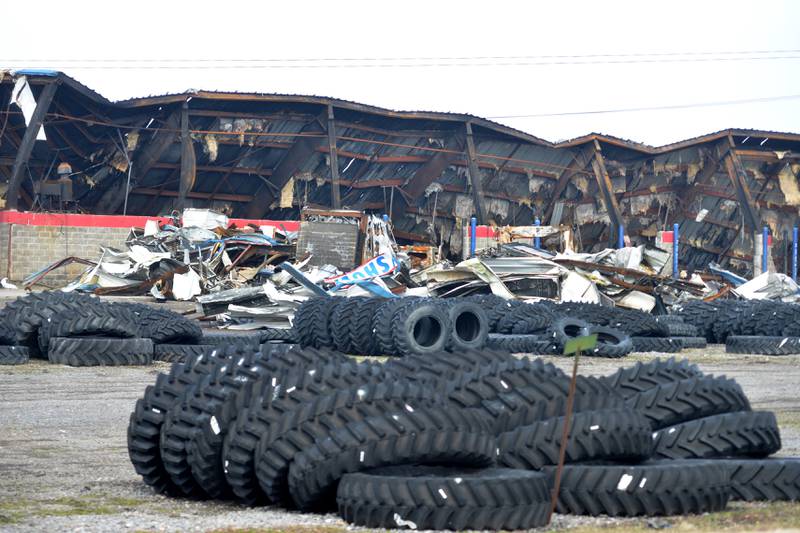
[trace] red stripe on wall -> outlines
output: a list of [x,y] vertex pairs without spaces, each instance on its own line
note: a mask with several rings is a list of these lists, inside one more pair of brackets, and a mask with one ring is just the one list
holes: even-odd
[[[100,227],[117,228],[144,227],[148,220],[156,220],[162,224],[171,222],[169,218],[163,217],[106,215],[75,214],[37,213],[10,211],[0,211],[0,223],[5,223],[34,226],[81,227]],[[252,223],[257,226],[268,225],[278,227],[283,226],[288,231],[297,231],[299,227],[299,221],[282,221],[239,219],[231,219],[230,222],[238,227],[242,227]]]

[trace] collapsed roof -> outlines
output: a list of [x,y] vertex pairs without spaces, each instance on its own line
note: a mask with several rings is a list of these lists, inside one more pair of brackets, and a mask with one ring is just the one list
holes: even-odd
[[[472,215],[487,225],[526,224],[538,217],[546,224],[573,226],[579,247],[588,251],[612,242],[620,223],[635,243],[653,238],[657,231],[680,223],[681,243],[687,247],[680,260],[687,268],[700,269],[712,261],[746,273],[753,256],[754,235],[765,224],[779,240],[792,231],[800,204],[800,134],[740,129],[729,129],[659,147],[596,133],[557,144],[479,117],[461,114],[389,110],[348,101],[312,96],[196,91],[111,102],[63,73],[44,71],[0,72],[0,180],[6,208],[39,210],[34,183],[57,178],[58,164],[68,162],[76,206],[85,213],[156,215],[185,207],[208,207],[246,218],[298,219],[300,207],[356,209],[391,214],[397,238],[440,245],[453,256],[462,253],[463,228]],[[18,107],[9,104],[16,84],[24,75],[37,104],[33,117],[26,118]],[[32,125],[39,118],[47,141],[36,143]],[[789,255],[777,245],[772,256],[780,265]]]

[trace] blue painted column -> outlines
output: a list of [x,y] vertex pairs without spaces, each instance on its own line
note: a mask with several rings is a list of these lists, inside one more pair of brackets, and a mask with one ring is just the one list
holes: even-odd
[[618,227],[618,241],[617,245],[619,249],[623,248],[625,247],[624,242],[624,226],[620,225]]
[[388,224],[389,222],[389,216],[388,214],[384,214],[383,213],[382,218],[384,222],[384,223]]
[[679,249],[679,224],[675,223],[673,226],[673,278],[679,278],[679,263],[678,259]]
[[470,232],[470,257],[474,257],[476,253],[476,247],[477,221],[476,217],[471,217],[470,224],[471,225]]
[[[534,239],[534,240],[533,244],[535,248],[540,249],[541,247],[541,238],[537,236]],[[534,226],[539,227],[541,224],[540,218],[536,217],[534,221]]]
[[762,273],[763,273],[768,271],[768,242],[769,232],[768,227],[764,226],[762,232]]
[[798,227],[794,227],[792,237],[792,268],[791,272],[793,281],[797,281],[798,250]]

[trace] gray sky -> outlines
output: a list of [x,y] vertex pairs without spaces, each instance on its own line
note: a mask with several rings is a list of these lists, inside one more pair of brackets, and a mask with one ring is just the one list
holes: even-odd
[[[406,0],[402,2],[351,1],[325,2],[176,2],[140,0],[136,3],[43,1],[10,3],[3,8],[5,24],[0,34],[0,68],[38,67],[62,70],[112,100],[193,89],[325,95],[391,108],[471,113],[486,118],[733,101],[800,94],[800,1],[548,2],[442,2]],[[730,127],[800,132],[800,98],[684,109],[544,117],[495,118],[500,122],[553,141],[597,131],[652,144],[661,144]],[[790,52],[750,54],[746,57],[793,57],[789,59],[718,61],[733,55],[674,55],[712,52],[777,51]],[[516,59],[477,59],[375,60],[379,58],[480,58],[489,56]],[[670,54],[657,56],[585,57],[599,54]],[[349,61],[265,61],[346,57]],[[257,60],[261,62],[213,62],[208,60]],[[86,60],[113,60],[100,64]],[[546,58],[569,55],[577,58]],[[147,60],[134,63],[119,60]]]

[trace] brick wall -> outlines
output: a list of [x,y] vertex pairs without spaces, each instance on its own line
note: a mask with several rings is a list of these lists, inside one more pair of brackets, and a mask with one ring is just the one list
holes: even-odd
[[[46,226],[0,223],[0,277],[6,277],[18,282],[32,273],[70,255],[96,261],[100,256],[100,246],[108,246],[125,250],[125,242],[131,228],[58,226]],[[85,265],[75,264],[58,270],[48,275],[44,282],[49,285],[57,286],[73,279],[85,269]],[[11,239],[11,246],[9,250],[9,235]],[[9,252],[11,257],[9,274]]]

